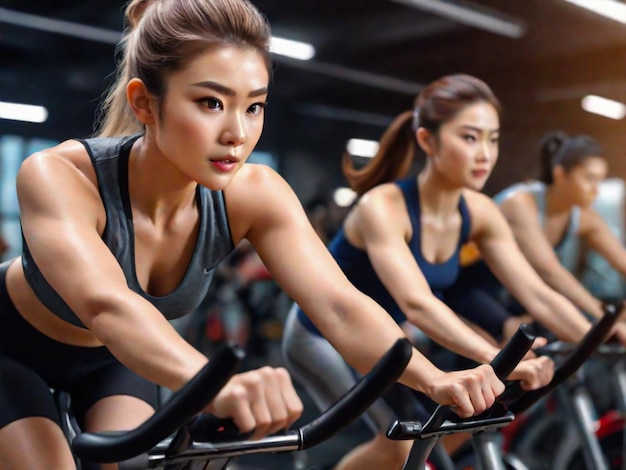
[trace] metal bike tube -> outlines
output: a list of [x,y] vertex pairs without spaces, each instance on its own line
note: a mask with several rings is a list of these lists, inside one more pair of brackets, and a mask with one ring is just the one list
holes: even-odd
[[440,440],[439,440],[434,447],[431,452],[430,459],[435,466],[436,470],[455,470],[455,466],[453,461],[449,454],[446,451],[443,445]]
[[624,358],[620,358],[616,363],[613,368],[613,374],[616,390],[616,394],[617,408],[621,415],[626,415],[626,363],[624,362]]
[[405,470],[424,470],[424,464],[427,460],[432,450],[436,445],[438,441],[438,437],[433,436],[425,439],[416,439],[412,445],[411,450],[403,468]]
[[594,417],[595,409],[592,401],[584,385],[583,373],[580,369],[572,379],[572,385],[569,387],[559,387],[556,391],[559,395],[560,400],[565,406],[573,417],[574,424],[580,436],[583,454],[587,468],[598,470],[608,470],[609,468],[602,451],[594,429]]
[[[626,417],[626,363],[624,357],[620,357],[613,367],[613,373],[615,393],[617,408],[618,411],[622,417]],[[626,429],[622,429],[622,460],[621,469],[626,470],[626,458],[623,457],[626,455]]]
[[212,458],[217,459],[237,457],[250,454],[299,451],[300,439],[297,433],[293,432],[282,436],[268,436],[258,441],[244,441],[216,443],[202,442],[194,442],[191,448],[182,450],[173,456],[153,457],[152,462],[164,464],[171,464],[196,460],[201,460],[208,461]]
[[505,470],[506,468],[504,464],[500,444],[500,438],[497,430],[487,430],[473,434],[471,440],[477,461],[477,468],[480,470]]

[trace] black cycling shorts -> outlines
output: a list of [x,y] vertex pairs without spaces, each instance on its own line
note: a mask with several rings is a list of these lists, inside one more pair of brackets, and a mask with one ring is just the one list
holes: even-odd
[[102,398],[115,395],[129,395],[141,399],[156,408],[157,402],[157,386],[133,372],[117,360],[106,347],[81,347],[64,344],[49,338],[30,325],[18,312],[9,297],[6,287],[6,273],[9,261],[0,265],[0,428],[19,419],[38,416],[48,418],[59,423],[59,417],[51,389],[66,391],[71,396],[71,408],[79,424],[83,426],[85,414],[92,405]]

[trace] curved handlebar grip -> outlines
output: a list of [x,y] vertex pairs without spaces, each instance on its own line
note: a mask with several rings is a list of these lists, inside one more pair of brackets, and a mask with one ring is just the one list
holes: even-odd
[[538,400],[550,392],[572,375],[594,352],[605,340],[611,329],[617,320],[622,309],[623,301],[618,302],[608,302],[603,305],[604,315],[587,333],[581,342],[566,360],[557,367],[550,383],[543,387],[535,390],[529,391],[516,400],[509,404],[509,408],[512,412],[517,414],[526,410]]
[[[502,380],[512,372],[531,347],[536,337],[534,330],[529,324],[521,324],[516,332],[496,356],[490,363],[497,377]],[[424,435],[438,432],[445,421],[458,416],[452,410],[449,405],[444,406],[440,405],[435,410],[428,421],[424,425],[421,431],[421,435]]]
[[390,388],[399,379],[412,357],[413,348],[407,338],[397,340],[394,344],[377,363],[371,371],[360,379],[352,388],[322,414],[312,422],[300,428],[301,442],[300,451],[316,445],[326,440],[347,426],[365,412],[370,405]]
[[208,405],[238,369],[244,356],[243,350],[234,344],[227,344],[222,346],[205,366],[146,421],[133,430],[117,432],[83,433],[77,436],[72,443],[72,449],[79,458],[99,463],[110,463],[124,461],[149,450],[158,443],[172,434]]
[[502,381],[506,379],[512,372],[525,355],[530,349],[536,337],[534,328],[528,324],[521,324],[514,335],[492,361],[491,364],[497,377]]

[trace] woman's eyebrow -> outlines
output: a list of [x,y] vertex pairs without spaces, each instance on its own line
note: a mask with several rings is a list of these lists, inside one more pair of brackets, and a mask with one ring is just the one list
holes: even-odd
[[[193,86],[207,88],[211,89],[219,93],[229,96],[236,96],[236,92],[232,89],[226,86],[216,82],[207,80],[207,81],[198,82],[193,84]],[[248,97],[254,97],[264,95],[268,93],[268,87],[263,87],[256,90],[251,91],[248,95]]]
[[[467,130],[471,130],[480,133],[481,133],[488,129],[486,129],[470,125],[462,125],[461,127]],[[490,133],[499,133],[501,129],[497,128],[495,129],[489,130]]]

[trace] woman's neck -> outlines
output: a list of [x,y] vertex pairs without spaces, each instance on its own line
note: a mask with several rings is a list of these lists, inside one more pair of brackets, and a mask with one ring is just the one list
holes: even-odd
[[133,206],[151,219],[167,218],[181,209],[186,208],[195,203],[195,192],[197,183],[179,172],[163,155],[154,152],[155,146],[150,145],[141,137],[133,147],[129,159],[129,192]]
[[418,189],[420,197],[421,214],[427,214],[438,219],[444,219],[458,212],[458,205],[462,190],[462,188],[450,185],[448,181],[440,177],[428,167],[418,174],[417,181]]

